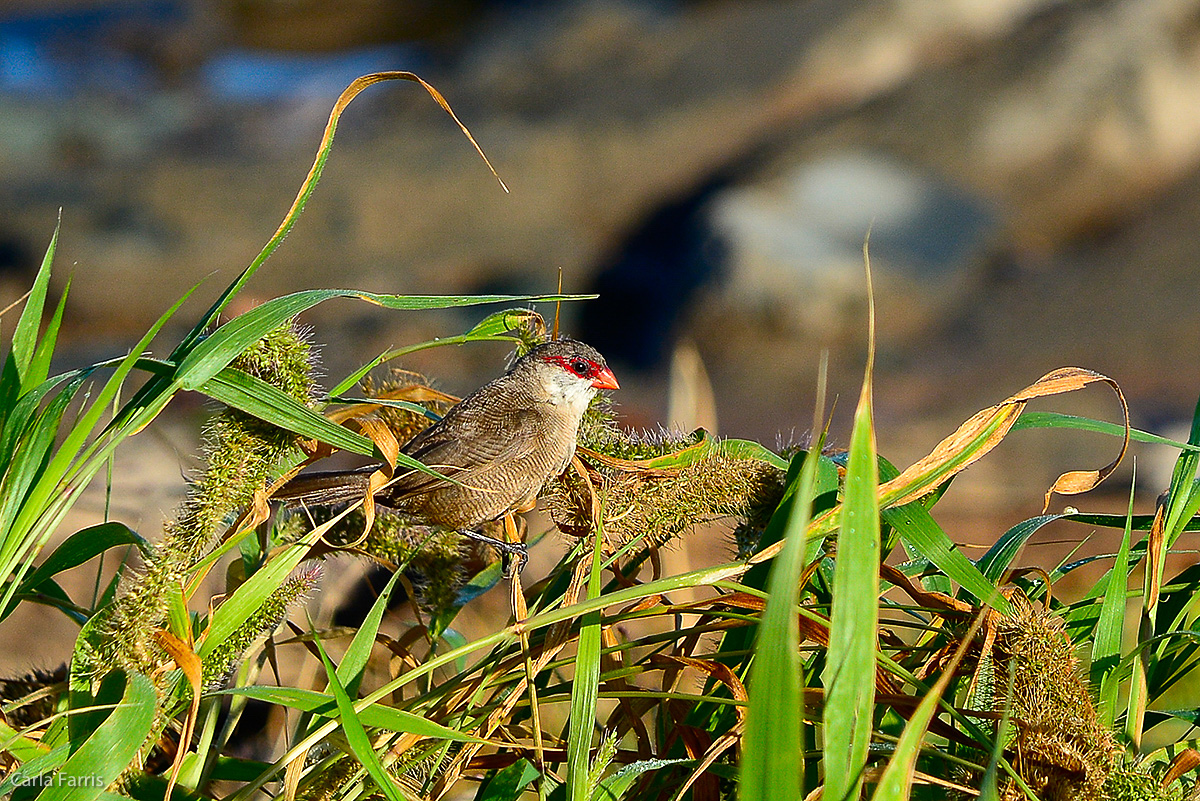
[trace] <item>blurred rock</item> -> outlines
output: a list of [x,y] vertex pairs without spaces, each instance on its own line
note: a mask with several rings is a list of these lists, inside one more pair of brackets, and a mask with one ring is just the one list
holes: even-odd
[[[460,27],[424,75],[443,90],[514,191],[506,196],[441,112],[414,86],[374,86],[347,111],[322,181],[295,230],[254,281],[257,297],[331,284],[400,293],[461,293],[486,285],[552,290],[562,267],[568,291],[599,286],[606,300],[582,314],[589,338],[604,339],[629,362],[662,369],[677,335],[693,338],[712,377],[723,425],[734,433],[770,437],[780,424],[776,398],[807,398],[811,374],[794,366],[823,346],[834,346],[833,370],[858,373],[863,338],[861,243],[870,221],[880,304],[879,379],[891,394],[880,415],[951,414],[1069,361],[1130,372],[1181,408],[1185,371],[1161,371],[1155,353],[1179,354],[1200,313],[1179,307],[1191,288],[1194,219],[1189,218],[1200,148],[1200,0],[903,0],[656,3],[581,0],[566,3],[490,4]],[[190,286],[216,273],[198,295],[203,302],[253,258],[279,222],[307,168],[337,88],[336,80],[303,97],[305,80],[284,81],[270,98],[229,103],[202,81],[235,52],[251,82],[264,54],[226,49],[237,37],[212,8],[196,3],[212,33],[187,82],[136,102],[92,95],[55,103],[28,96],[0,96],[0,206],[13,233],[39,253],[64,205],[59,264],[75,268],[70,337],[94,339],[105,326],[129,340]],[[332,374],[386,347],[470,324],[461,316],[399,315],[343,301],[309,315],[328,332]],[[402,50],[351,51],[389,68]],[[566,308],[567,331],[579,331],[580,310]],[[1143,342],[1147,319],[1166,330]]]
[[800,165],[777,180],[729,189],[717,199],[712,213],[714,226],[725,234],[733,253],[723,294],[726,303],[749,314],[765,314],[792,327],[820,331],[832,341],[860,330],[865,304],[864,248],[868,235],[873,279],[877,296],[889,298],[890,329],[897,335],[919,333],[968,287],[970,273],[978,267],[996,233],[996,221],[982,200],[929,174],[877,154],[845,152]]

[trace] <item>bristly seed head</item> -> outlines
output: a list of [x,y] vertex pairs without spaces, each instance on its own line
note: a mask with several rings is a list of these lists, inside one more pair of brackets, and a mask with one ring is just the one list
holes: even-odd
[[[635,434],[623,431],[614,423],[610,404],[598,398],[585,415],[580,428],[579,443],[604,455],[628,461],[639,461],[677,454],[699,447],[667,472],[647,474],[602,464],[590,464],[591,484],[604,520],[605,536],[618,547],[639,539],[638,551],[661,545],[696,526],[722,518],[738,518],[741,528],[762,529],[777,505],[784,487],[784,473],[761,461],[727,456],[716,443],[703,444],[704,431],[685,433],[663,429]],[[592,494],[575,473],[569,472],[548,486],[542,499],[559,528],[570,535],[582,536],[592,532]]]

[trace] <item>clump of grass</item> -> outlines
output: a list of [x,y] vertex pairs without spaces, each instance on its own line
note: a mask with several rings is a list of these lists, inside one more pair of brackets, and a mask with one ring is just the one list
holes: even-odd
[[[140,575],[134,576],[99,625],[98,647],[92,664],[78,666],[83,673],[99,675],[119,668],[151,672],[163,658],[162,648],[155,644],[155,632],[165,625],[171,589],[182,583],[199,557],[203,556],[214,539],[231,521],[231,515],[249,505],[255,494],[265,489],[281,460],[297,445],[297,435],[237,409],[225,408],[206,425],[201,448],[206,456],[206,466],[196,478],[175,520],[168,524],[162,542],[152,550]],[[292,322],[279,327],[241,353],[230,365],[274,386],[306,406],[313,404],[313,358],[304,335]]]
[[255,646],[260,645],[274,632],[282,626],[290,611],[312,597],[319,586],[322,573],[320,563],[314,561],[302,565],[273,590],[265,602],[252,613],[230,636],[221,641],[203,662],[202,685],[208,691],[216,691],[224,686],[238,665]]
[[542,500],[555,523],[564,533],[582,538],[596,531],[597,515],[603,513],[603,530],[607,541],[616,549],[635,553],[662,546],[698,527],[729,518],[756,531],[764,528],[784,492],[783,472],[759,459],[731,456],[701,430],[689,433],[667,431],[630,433],[616,425],[608,399],[597,397],[581,425],[580,441],[586,474],[570,470],[546,488]]
[[[590,409],[581,433],[580,466],[549,487],[544,501],[561,528],[577,537],[567,555],[529,586],[511,584],[512,615],[472,640],[450,629],[468,567],[459,536],[384,512],[365,535],[366,518],[286,517],[270,527],[257,491],[291,464],[300,437],[370,456],[376,445],[333,420],[373,413],[403,442],[448,403],[417,376],[393,376],[367,390],[426,407],[370,403],[323,417],[315,413],[307,344],[284,320],[327,297],[358,295],[397,309],[522,299],[401,297],[326,290],[272,300],[214,330],[219,313],[285,236],[319,177],[340,111],[355,93],[389,75],[360,78],[339,102],[309,177],[272,241],[165,360],[143,357],[158,326],[125,358],[71,430],[58,428],[92,371],[47,376],[62,303],[38,338],[49,268],[40,273],[0,374],[0,507],[3,617],[27,599],[55,605],[82,626],[58,720],[38,685],[57,676],[37,675],[1,684],[2,796],[33,797],[29,776],[101,779],[110,792],[136,798],[168,798],[172,783],[188,798],[249,800],[266,792],[303,799],[468,797],[515,801],[522,793],[557,798],[559,781],[579,799],[700,799],[736,791],[743,801],[860,789],[880,799],[946,798],[954,776],[963,794],[1114,801],[1195,797],[1188,742],[1135,758],[1149,713],[1200,657],[1187,622],[1200,579],[1194,568],[1164,581],[1165,556],[1197,521],[1200,410],[1158,515],[1061,515],[1067,519],[1126,532],[1106,585],[1069,604],[1017,569],[1017,553],[1045,518],[1014,525],[977,563],[966,559],[930,513],[956,473],[988,452],[1014,426],[1026,400],[1108,379],[1076,368],[1061,369],[977,415],[897,477],[875,452],[869,390],[863,392],[846,463],[816,451],[785,461],[758,444],[714,441],[702,433],[637,435],[622,431],[603,402]],[[150,548],[130,529],[107,523],[36,561],[51,531],[121,439],[146,426],[183,387],[231,402],[205,433],[208,464],[161,544]],[[408,570],[435,622],[393,638],[383,593],[344,649],[330,657],[319,621],[300,638],[325,680],[301,687],[258,686],[258,644],[318,582],[312,556],[350,549]],[[653,579],[609,566],[586,535],[602,529],[613,547],[637,554],[682,538],[695,525],[729,517],[746,533],[738,560]],[[987,711],[1009,710],[1014,739],[1002,743],[979,709],[963,714],[950,701],[971,687],[957,620],[993,620],[990,688],[1013,686],[1011,697],[993,697]],[[51,579],[119,544],[146,547],[146,566],[88,606],[69,599]],[[233,759],[232,730],[247,695],[287,709],[269,734],[287,746],[260,758]],[[413,346],[505,339],[522,351],[546,339],[545,323],[531,311],[513,310],[490,315],[462,336]],[[1160,626],[1133,654],[1120,648],[1126,577],[1145,563],[1143,618]],[[190,597],[221,554],[237,547],[241,571],[223,602]],[[170,779],[143,771],[147,747],[178,725],[180,757]],[[105,425],[100,420],[134,368],[150,376]],[[1120,458],[1106,469],[1065,473],[1054,489],[1074,492],[1110,474]],[[1102,428],[1090,420],[1023,417],[1027,427]],[[256,514],[234,532],[228,523],[245,506]],[[1093,662],[1088,683],[1077,657],[1091,646]],[[914,600],[896,602],[880,575]],[[402,657],[368,672],[376,657]],[[339,399],[357,375],[332,391]]]
[[[1015,594],[1012,614],[1000,617],[996,625],[995,687],[1004,687],[1011,672],[1013,678],[1011,697],[996,699],[1008,705],[1016,737],[1007,750],[1010,762],[1028,785],[1047,801],[1092,801],[1106,797],[1103,790],[1118,763],[1121,751],[1113,731],[1099,724],[1092,696],[1061,616],[1034,608],[1021,594]],[[1005,791],[1006,797],[1019,797],[1019,791],[1010,784]]]

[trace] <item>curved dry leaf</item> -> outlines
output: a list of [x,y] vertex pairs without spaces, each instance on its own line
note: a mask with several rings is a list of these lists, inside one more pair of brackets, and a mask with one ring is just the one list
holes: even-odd
[[1162,586],[1163,566],[1166,554],[1165,525],[1165,517],[1166,507],[1161,502],[1156,509],[1147,541],[1147,551],[1149,560],[1148,577],[1150,585],[1145,592],[1144,613],[1151,612],[1156,608],[1159,601]]
[[930,454],[911,465],[896,477],[881,485],[879,489],[881,506],[901,506],[920,497],[987,454],[1004,438],[1018,418],[1024,405],[1005,402],[976,413],[953,433],[938,444]]
[[589,497],[589,504],[592,529],[596,529],[600,526],[601,514],[598,497],[593,483],[585,466],[578,456],[573,456],[569,467],[581,478]]
[[[380,393],[375,397],[386,400],[400,400],[415,403],[444,403],[451,406],[462,400],[456,396],[437,390],[425,385],[415,383]],[[382,408],[382,404],[374,403],[356,403],[328,412],[325,416],[331,421],[340,424],[352,419],[361,418]]]
[[1106,383],[1115,391],[1121,406],[1125,432],[1121,450],[1112,462],[1099,470],[1071,471],[1060,476],[1046,493],[1046,509],[1053,494],[1078,494],[1092,489],[1114,471],[1125,455],[1130,439],[1130,427],[1128,407],[1120,387],[1112,379],[1093,371],[1075,367],[1064,367],[1052,371],[1000,403],[977,413],[959,427],[955,432],[938,444],[932,452],[880,487],[880,501],[888,506],[899,506],[916,499],[986,455],[1006,436],[1030,400],[1075,391],[1096,382]]
[[391,481],[399,451],[399,443],[390,429],[376,418],[365,418],[359,421],[360,431],[373,442],[385,458],[384,463],[370,475],[368,487],[363,500],[364,527],[361,536],[349,547],[355,547],[365,540],[373,526],[376,514],[375,494]]
[[376,446],[384,457],[387,471],[390,475],[395,465],[398,457],[400,446],[393,432],[380,420],[373,418],[365,418],[359,421],[359,426],[362,434],[371,440]]
[[323,168],[324,161],[320,154],[329,144],[336,130],[339,118],[345,109],[359,93],[374,84],[392,80],[403,80],[418,83],[442,109],[448,113],[476,150],[507,193],[508,189],[470,132],[456,115],[440,92],[414,73],[406,71],[387,71],[361,76],[348,85],[338,98],[331,111],[318,150],[318,157],[314,162],[291,208],[274,236],[277,237],[285,233],[298,209],[304,202],[306,193],[315,182]]
[[157,629],[152,633],[155,640],[171,657],[187,679],[191,688],[191,701],[180,736],[181,746],[176,753],[165,796],[169,798],[175,784],[190,742],[199,713],[199,707],[202,688],[202,662],[191,645],[181,640],[168,631],[161,629]]
[[675,654],[656,654],[651,657],[651,663],[662,666],[667,665],[679,665],[697,670],[725,686],[736,701],[741,703],[734,708],[740,722],[744,722],[748,700],[748,694],[744,685],[728,666],[718,661],[702,659]]
[[1192,748],[1188,748],[1178,754],[1172,759],[1169,769],[1164,775],[1159,786],[1165,789],[1186,774],[1200,768],[1200,752]]
[[[1047,494],[1047,508],[1051,494],[1059,490],[1060,483],[1078,493],[1093,488],[1116,469],[1127,451],[1131,432],[1128,407],[1122,392],[1115,381],[1098,373],[1080,368],[1068,367],[1054,370],[1001,403],[978,412],[937,445],[930,454],[907,468],[899,476],[879,486],[879,501],[882,509],[900,506],[920,498],[983,457],[1007,435],[1030,399],[1076,390],[1098,381],[1107,383],[1116,393],[1122,409],[1125,431],[1121,450],[1112,463],[1097,471],[1072,471],[1056,481]],[[807,532],[810,537],[823,536],[836,528],[841,512],[840,504],[814,517]],[[747,561],[746,567],[774,558],[783,547],[782,541],[768,546]]]

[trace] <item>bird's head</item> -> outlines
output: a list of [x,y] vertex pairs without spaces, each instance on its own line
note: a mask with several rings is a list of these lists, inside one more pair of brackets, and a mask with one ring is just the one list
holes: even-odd
[[599,389],[619,389],[617,379],[601,354],[593,348],[581,342],[564,338],[545,343],[531,350],[520,362],[531,365],[540,383],[550,395],[551,402],[571,405],[581,414]]

